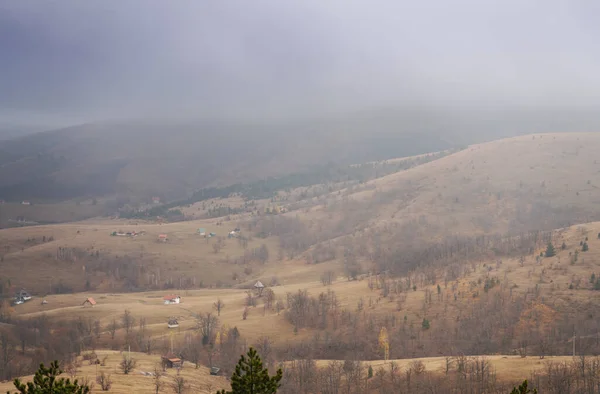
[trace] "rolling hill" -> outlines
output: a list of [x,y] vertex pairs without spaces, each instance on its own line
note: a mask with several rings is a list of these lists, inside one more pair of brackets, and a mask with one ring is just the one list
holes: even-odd
[[419,235],[436,238],[446,235],[502,234],[556,228],[600,219],[600,159],[596,158],[600,145],[600,133],[570,133],[566,134],[543,134],[515,137],[471,146],[461,151],[401,172],[370,181],[361,187],[347,191],[341,195],[331,195],[325,204],[314,206],[306,217],[314,221],[331,222],[331,214],[347,222],[352,215],[362,216],[350,230],[374,228],[410,226],[412,237]]
[[[47,292],[62,279],[70,288],[82,290],[87,279],[91,288],[122,288],[124,282],[105,272],[133,260],[148,272],[162,271],[161,281],[195,277],[205,285],[217,283],[235,285],[243,277],[252,278],[258,275],[267,280],[278,274],[257,264],[253,274],[242,275],[243,269],[231,263],[264,244],[270,249],[269,260],[334,261],[339,265],[350,248],[361,259],[372,260],[376,248],[382,248],[379,261],[394,260],[399,266],[416,260],[412,254],[448,240],[472,240],[479,236],[518,235],[531,231],[549,230],[574,224],[600,220],[600,163],[595,154],[600,146],[600,134],[586,133],[522,136],[480,144],[424,164],[361,184],[328,193],[326,188],[317,195],[309,188],[291,192],[278,203],[290,211],[276,216],[258,214],[272,203],[268,200],[256,200],[251,212],[224,217],[165,224],[140,221],[106,220],[87,223],[0,230],[3,241],[0,247],[12,246],[4,251],[5,275],[16,279],[24,269],[38,272],[21,284]],[[225,239],[217,253],[213,248],[217,238],[202,241],[195,231],[200,227],[224,237],[235,226],[241,227],[249,242],[243,246],[237,239]],[[78,264],[88,264],[88,272],[70,270],[71,259],[63,260],[55,258],[58,248],[78,250]],[[146,235],[131,240],[107,235],[116,230],[129,231],[145,231]],[[129,283],[128,288],[144,288],[152,282],[143,274],[135,273],[135,283]],[[201,211],[203,202],[183,209],[189,218]],[[168,246],[157,242],[158,233],[167,233],[172,239]],[[214,199],[206,206],[227,206],[227,200]],[[228,266],[227,270],[214,270],[220,263]],[[323,270],[315,269],[313,275],[316,280]],[[257,233],[270,234],[267,238],[258,237]],[[231,279],[235,271],[238,279]]]
[[53,131],[32,134],[6,141],[0,141],[0,198],[9,201],[31,200],[37,202],[62,201],[78,197],[121,196],[144,200],[158,194],[167,200],[181,199],[200,189],[211,186],[222,186],[303,171],[328,163],[349,164],[419,154],[533,132],[595,130],[600,123],[596,113],[575,110],[477,109],[444,109],[402,108],[374,110],[297,120],[245,121],[227,120],[127,120],[86,124]]
[[[560,361],[566,368],[575,326],[577,352],[597,351],[600,250],[599,204],[600,165],[595,153],[600,147],[600,133],[570,133],[529,135],[482,143],[364,183],[316,185],[281,192],[272,199],[257,200],[250,211],[214,218],[172,223],[115,219],[95,219],[84,222],[0,230],[1,273],[4,293],[23,286],[49,302],[44,305],[37,300],[0,311],[17,320],[60,325],[65,316],[83,326],[97,321],[100,328],[94,343],[100,348],[119,348],[127,334],[120,328],[114,338],[110,333],[111,320],[127,309],[144,322],[131,343],[140,349],[151,340],[154,357],[138,356],[146,368],[168,344],[165,321],[175,315],[180,321],[180,330],[171,334],[175,345],[188,352],[197,329],[198,314],[210,311],[218,298],[227,305],[219,317],[222,327],[237,327],[247,342],[260,344],[267,337],[276,359],[313,357],[317,368],[330,368],[330,359],[347,360],[355,356],[378,368],[388,368],[377,345],[380,326],[389,330],[391,355],[406,373],[419,366],[418,382],[436,378],[464,382],[458,362],[498,367],[486,384],[511,384],[534,373],[548,376]],[[266,307],[265,297],[249,308],[247,291],[257,279],[268,285],[284,310]],[[214,206],[245,203],[238,197],[202,201],[182,208],[188,216]],[[185,301],[180,305],[164,306],[160,297],[168,292],[179,292]],[[142,377],[130,378],[115,373],[115,389],[122,390]],[[80,302],[91,294],[99,303],[93,308],[83,308]],[[288,212],[268,215],[265,209],[277,203]],[[142,232],[138,237],[110,236],[111,231]],[[298,392],[291,374],[286,377],[287,392]],[[293,297],[305,297],[306,309],[298,311]],[[198,235],[198,227],[218,235],[209,239]],[[227,237],[231,228],[240,226],[242,237]],[[203,369],[193,385],[210,381]],[[553,256],[545,252],[549,241],[557,248]],[[159,242],[158,234],[168,234],[169,242]],[[298,324],[294,313],[299,313],[306,319]],[[110,353],[112,365],[120,358]]]

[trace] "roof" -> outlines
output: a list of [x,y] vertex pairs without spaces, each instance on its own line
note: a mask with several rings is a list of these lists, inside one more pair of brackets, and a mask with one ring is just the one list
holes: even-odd
[[84,305],[87,301],[88,302],[92,305],[96,305],[96,301],[91,297],[87,298],[84,302]]
[[257,281],[254,286],[256,288],[264,288],[264,285],[259,281]]
[[180,297],[177,295],[167,295],[163,297],[163,300],[172,300]]
[[181,360],[178,356],[173,353],[170,352],[162,356],[163,359],[166,359],[172,362],[180,362]]
[[162,238],[167,238],[167,234],[159,234],[159,236],[157,237]]

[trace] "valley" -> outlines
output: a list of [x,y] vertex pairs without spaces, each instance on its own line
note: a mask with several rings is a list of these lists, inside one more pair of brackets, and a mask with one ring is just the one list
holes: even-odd
[[[269,198],[250,199],[234,194],[171,207],[180,211],[186,220],[171,222],[153,217],[123,218],[96,217],[81,221],[0,230],[3,329],[13,364],[31,374],[31,363],[51,356],[73,363],[89,352],[109,355],[103,369],[114,377],[114,392],[147,392],[153,382],[137,370],[151,370],[163,354],[172,350],[186,359],[183,375],[198,393],[223,387],[241,351],[255,345],[269,367],[284,366],[283,392],[314,392],[311,386],[301,386],[298,373],[308,373],[310,384],[320,385],[322,372],[344,367],[340,381],[355,379],[362,392],[386,392],[393,388],[423,392],[444,377],[455,386],[503,391],[527,378],[544,388],[557,367],[573,364],[585,353],[591,363],[600,352],[598,317],[600,313],[600,190],[600,167],[595,154],[600,146],[600,134],[589,133],[528,135],[474,145],[362,182],[332,182],[278,190]],[[140,363],[135,373],[124,376],[116,367],[126,346]],[[21,305],[9,305],[12,292],[25,288],[35,297]],[[388,334],[389,360],[384,360],[380,337],[383,327]],[[76,376],[95,378],[93,367],[81,364]],[[181,296],[181,304],[165,305],[162,298],[173,293]],[[209,365],[219,365],[223,376],[208,375]],[[61,340],[43,336],[42,332],[64,332]],[[263,282],[266,293],[259,295],[253,285]],[[206,321],[215,322],[215,331],[206,334]],[[168,320],[177,319],[178,328],[167,329]],[[93,306],[82,305],[89,296],[96,300]],[[19,330],[32,334],[19,340]],[[203,345],[203,335],[212,343]]]

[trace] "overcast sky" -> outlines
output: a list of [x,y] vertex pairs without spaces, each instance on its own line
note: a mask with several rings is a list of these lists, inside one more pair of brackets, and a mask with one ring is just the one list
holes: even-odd
[[6,121],[64,119],[71,121],[154,115],[185,116],[215,116],[303,114],[406,105],[449,105],[600,106],[600,2],[596,0],[361,0],[197,0],[189,1],[65,0],[61,1],[1,0],[0,5],[0,119]]

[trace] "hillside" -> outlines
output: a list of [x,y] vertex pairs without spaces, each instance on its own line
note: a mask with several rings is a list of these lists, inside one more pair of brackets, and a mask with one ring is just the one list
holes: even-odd
[[600,145],[600,133],[573,133],[569,134],[542,134],[510,138],[477,145],[419,166],[374,180],[339,195],[335,193],[328,198],[327,203],[315,206],[302,219],[331,224],[331,216],[354,224],[348,230],[393,228],[397,231],[405,231],[406,241],[428,238],[438,240],[446,236],[474,236],[478,234],[502,234],[556,228],[600,219],[600,159],[596,158]]
[[[4,260],[3,276],[17,279],[21,269],[35,266],[39,275],[20,279],[22,285],[41,292],[49,292],[61,279],[75,290],[81,290],[88,280],[91,288],[111,286],[122,290],[124,276],[131,275],[130,289],[144,289],[152,282],[146,274],[161,271],[161,281],[196,278],[196,285],[234,285],[258,275],[267,280],[276,275],[252,257],[263,244],[269,249],[268,261],[273,263],[284,259],[341,264],[349,250],[361,261],[370,261],[378,254],[378,264],[408,268],[416,255],[423,261],[422,251],[438,243],[457,242],[475,242],[475,237],[523,233],[533,230],[546,230],[599,219],[600,185],[600,163],[594,154],[600,147],[600,134],[552,134],[518,137],[472,146],[465,150],[361,184],[338,190],[336,185],[309,187],[278,194],[277,203],[290,212],[278,215],[261,215],[273,200],[256,200],[247,209],[242,199],[215,199],[181,208],[186,216],[205,215],[208,210],[219,211],[218,207],[241,208],[242,214],[167,224],[140,221],[105,220],[88,223],[1,230]],[[58,248],[75,249],[79,265],[88,265],[88,271],[73,271],[68,268],[72,257],[54,263],[45,276],[48,258],[55,260]],[[120,278],[108,273],[130,260],[144,266],[145,274],[129,270],[121,272]],[[146,230],[145,235],[134,238],[110,237],[110,232]],[[243,274],[244,268],[235,266],[239,258],[246,262],[254,259],[254,273]],[[233,227],[241,227],[244,240],[226,238]],[[209,241],[195,233],[199,227],[219,235]],[[171,239],[167,245],[156,242],[159,233],[166,233]],[[313,276],[316,281],[322,270],[316,269]],[[215,270],[216,264],[228,266],[223,270]],[[272,234],[266,238],[258,237],[258,233]],[[60,276],[61,268],[67,276]]]
[[436,151],[510,136],[543,131],[575,130],[595,130],[599,123],[597,114],[589,111],[563,111],[511,109],[486,110],[397,108],[328,115],[318,118],[269,121],[199,120],[191,121],[155,120],[127,120],[86,124],[53,131],[32,134],[6,141],[0,141],[0,199],[16,202],[30,200],[37,202],[62,201],[78,197],[118,196],[146,200],[156,195],[168,200],[182,199],[203,187],[222,186],[307,170],[327,163],[348,164],[387,159]]
[[208,186],[221,186],[306,170],[331,162],[347,164],[429,152],[451,147],[436,131],[421,133],[396,128],[392,125],[369,132],[370,128],[367,124],[350,129],[347,123],[335,124],[315,122],[275,124],[241,124],[221,122],[132,122],[91,124],[31,135],[0,143],[0,198],[11,201],[30,200],[34,201],[61,200],[84,196],[118,195],[147,200],[156,194],[167,200],[182,198],[195,191]]

